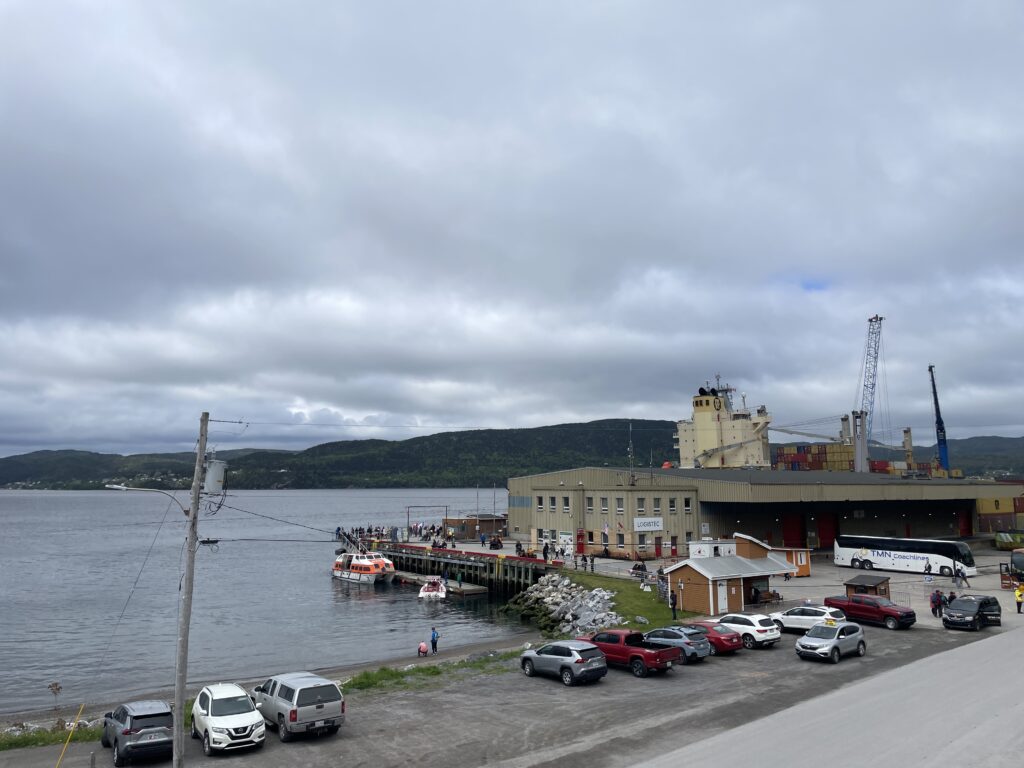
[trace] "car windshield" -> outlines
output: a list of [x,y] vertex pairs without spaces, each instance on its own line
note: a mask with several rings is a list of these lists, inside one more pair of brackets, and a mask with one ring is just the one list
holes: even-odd
[[341,700],[341,693],[335,685],[326,685],[326,684],[303,689],[299,691],[296,705],[302,707],[322,703],[334,702]]
[[838,628],[833,626],[829,626],[826,624],[816,624],[806,634],[807,637],[822,639],[832,639],[837,635]]
[[713,628],[717,633],[725,635],[734,634],[731,630],[726,627],[722,626],[717,626]]
[[975,612],[978,605],[976,601],[967,599],[958,598],[949,603],[949,608],[952,609],[961,610],[967,612]]
[[211,703],[211,715],[218,716],[223,716],[240,714],[254,711],[254,705],[247,695],[236,696],[217,699],[213,699]]
[[[693,631],[698,632],[702,634],[708,634],[709,631],[707,627],[695,626],[690,627]],[[716,629],[719,627],[715,627]]]
[[171,727],[173,723],[173,717],[171,712],[165,712],[143,715],[137,715],[132,717],[132,728],[139,729],[158,727]]
[[775,625],[773,621],[769,618],[763,618],[758,620],[758,625],[764,627],[774,627]]

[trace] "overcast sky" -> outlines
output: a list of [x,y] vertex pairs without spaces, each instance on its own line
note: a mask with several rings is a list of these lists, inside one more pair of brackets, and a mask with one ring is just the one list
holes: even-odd
[[718,373],[783,426],[838,415],[857,406],[869,316],[884,315],[873,432],[895,439],[910,425],[919,445],[935,443],[928,364],[934,364],[949,437],[1024,434],[1024,9],[1020,2],[511,2],[0,2],[0,456],[61,447],[127,453],[192,449],[201,411],[246,425],[213,424],[211,446],[301,448],[338,439],[409,436],[472,428],[528,427],[615,417],[689,419],[695,390]]

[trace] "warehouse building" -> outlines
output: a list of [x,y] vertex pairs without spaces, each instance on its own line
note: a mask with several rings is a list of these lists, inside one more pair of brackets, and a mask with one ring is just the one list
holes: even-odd
[[657,469],[638,470],[586,467],[509,479],[508,535],[537,548],[545,543],[579,553],[608,552],[612,557],[664,557],[684,554],[687,541],[727,538],[737,531],[775,546],[829,548],[839,533],[916,537],[966,537],[993,530],[993,519],[1002,527],[1024,528],[1024,513],[1014,513],[1014,498],[1024,496],[1024,485],[955,479],[908,479],[882,474],[817,471],[798,472],[734,469]]

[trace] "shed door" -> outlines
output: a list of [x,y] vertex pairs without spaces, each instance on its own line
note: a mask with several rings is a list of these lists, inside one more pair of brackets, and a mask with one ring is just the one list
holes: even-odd
[[717,584],[717,601],[718,605],[716,613],[725,613],[729,611],[728,600],[728,581],[723,579],[716,582]]

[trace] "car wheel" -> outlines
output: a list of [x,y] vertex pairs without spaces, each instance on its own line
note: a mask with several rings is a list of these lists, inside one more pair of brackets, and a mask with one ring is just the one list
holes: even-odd
[[891,617],[886,617],[885,622],[884,622],[887,629],[892,630],[896,630],[898,627],[898,623],[895,618],[890,616]]
[[642,660],[638,659],[634,659],[630,664],[630,670],[635,677],[642,678],[647,676],[647,670]]
[[752,649],[755,647],[756,643],[752,635],[744,634],[742,637],[743,646],[747,649]]
[[575,681],[571,670],[566,668],[561,671],[561,680],[565,686],[570,687],[574,684]]
[[116,768],[120,768],[126,763],[119,747],[119,744],[116,740],[113,745],[113,764]]
[[191,727],[191,739],[199,739],[200,737],[199,733],[197,732],[194,719],[192,720]]
[[860,658],[866,655],[866,643],[862,641],[858,643],[857,650],[857,654]]
[[718,652],[717,651],[714,645],[710,645],[709,655],[712,656],[716,656]]
[[873,569],[873,565],[871,561],[869,560],[864,560],[861,567],[865,570],[871,570]]
[[833,648],[830,653],[829,658],[832,664],[838,664],[841,656],[840,652],[838,648]]
[[688,654],[684,650],[681,654],[681,658],[680,660],[681,664],[685,666],[685,665],[690,664],[692,660]]
[[522,666],[522,670],[524,674],[528,677],[534,676],[535,672],[533,662],[528,659],[523,661]]
[[111,748],[111,743],[107,736],[105,727],[102,733],[100,741],[102,747],[107,748]]
[[279,717],[277,727],[279,740],[284,743],[290,741],[292,737],[292,735],[288,729],[283,717]]
[[213,751],[208,732],[204,732],[202,744],[204,755],[208,756],[212,755]]
[[976,617],[974,621],[973,626],[974,631],[980,631],[981,627],[981,619]]
[[785,630],[785,628],[780,620],[773,620],[775,625],[776,625],[780,632],[786,631]]
[[944,620],[943,621],[943,626],[945,629],[949,629],[950,627],[949,623]]

